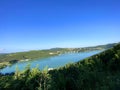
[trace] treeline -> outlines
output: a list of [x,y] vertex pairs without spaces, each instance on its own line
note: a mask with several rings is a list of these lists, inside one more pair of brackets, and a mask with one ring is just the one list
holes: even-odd
[[17,69],[14,75],[1,75],[0,78],[0,89],[3,90],[120,90],[120,44],[119,44],[114,47],[108,50],[96,55],[73,64],[69,64],[61,68],[48,71],[48,69],[47,68],[42,71],[40,71],[37,67],[30,70],[29,66],[28,65],[24,71],[19,71],[19,69]]

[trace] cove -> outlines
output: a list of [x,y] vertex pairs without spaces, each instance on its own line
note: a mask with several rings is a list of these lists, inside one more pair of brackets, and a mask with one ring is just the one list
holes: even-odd
[[37,64],[41,70],[45,68],[47,66],[49,68],[58,68],[63,66],[69,63],[72,63],[77,62],[91,56],[99,53],[103,51],[104,50],[96,50],[94,51],[83,52],[77,53],[70,53],[62,54],[57,56],[49,57],[50,58],[37,59],[29,61],[19,62],[10,66],[8,66],[4,68],[1,70],[0,71],[0,72],[4,74],[7,73],[11,73],[16,71],[16,65],[19,69],[20,70],[24,70],[25,67],[29,64],[32,66],[29,68],[33,68],[36,67]]

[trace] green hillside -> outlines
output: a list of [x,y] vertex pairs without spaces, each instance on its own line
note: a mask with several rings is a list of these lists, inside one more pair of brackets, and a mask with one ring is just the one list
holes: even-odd
[[41,71],[37,68],[30,70],[29,66],[28,65],[24,71],[19,71],[19,69],[14,73],[16,74],[2,75],[0,77],[0,89],[3,90],[120,90],[120,43],[112,48],[101,53],[88,58],[73,64],[69,64],[65,66],[58,69],[47,71],[47,69]]
[[116,43],[112,43],[114,44],[101,45],[92,47],[76,48],[54,48],[46,50],[36,50],[24,52],[20,52],[7,54],[0,54],[0,63],[4,63],[7,64],[5,63],[9,64],[10,62],[10,64],[15,63],[19,61],[31,60],[39,58],[44,58],[57,55],[60,54],[62,54],[68,52],[78,52],[76,53],[87,51],[95,50],[108,49],[116,45]]
[[57,70],[50,71],[51,77],[53,81],[52,86],[54,86],[56,88],[52,90],[120,90],[120,44],[117,45],[117,46],[99,54],[93,56],[89,58],[85,59],[82,61],[78,62],[74,64],[69,64],[64,67],[61,68]]
[[2,62],[14,60],[20,60],[31,59],[40,58],[52,56],[57,54],[58,53],[53,51],[52,53],[54,54],[49,54],[52,52],[49,50],[33,50],[35,51],[22,52],[12,53],[8,54],[0,55],[0,62]]

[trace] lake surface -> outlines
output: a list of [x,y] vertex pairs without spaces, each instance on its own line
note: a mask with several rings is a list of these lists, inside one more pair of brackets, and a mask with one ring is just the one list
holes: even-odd
[[62,54],[58,56],[48,57],[50,58],[38,59],[29,61],[19,62],[11,66],[8,66],[0,71],[0,72],[4,74],[7,73],[15,72],[16,71],[16,67],[20,68],[19,69],[19,70],[23,70],[24,69],[26,65],[30,64],[31,65],[31,69],[32,68],[36,67],[36,65],[39,65],[39,69],[41,69],[41,70],[45,68],[47,66],[49,68],[57,68],[65,65],[69,63],[73,63],[84,59],[91,56],[99,53],[103,51],[100,50],[97,50],[93,51],[86,52],[74,53],[70,53]]

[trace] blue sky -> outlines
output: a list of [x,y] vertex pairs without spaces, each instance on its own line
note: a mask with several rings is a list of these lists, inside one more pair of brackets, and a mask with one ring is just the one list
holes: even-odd
[[120,1],[118,0],[0,0],[0,53],[7,52],[12,52],[28,50],[41,49],[45,49],[57,47],[80,47],[93,46],[103,44],[118,42],[120,41]]

